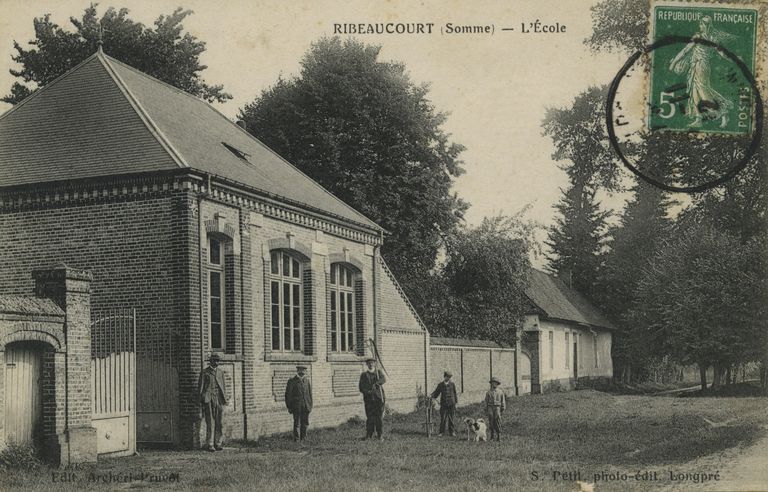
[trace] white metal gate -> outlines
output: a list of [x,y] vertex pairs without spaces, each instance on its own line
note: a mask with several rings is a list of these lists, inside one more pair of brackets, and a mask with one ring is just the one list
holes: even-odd
[[136,449],[136,324],[135,309],[116,309],[103,312],[97,312],[92,315],[91,343],[92,365],[92,415],[93,425],[97,431],[97,454],[102,455],[121,456],[134,454]]

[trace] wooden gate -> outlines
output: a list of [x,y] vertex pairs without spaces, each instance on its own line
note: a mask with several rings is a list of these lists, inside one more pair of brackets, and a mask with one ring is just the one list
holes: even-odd
[[122,456],[134,454],[136,449],[136,317],[134,309],[118,309],[102,312],[95,312],[92,316],[91,332],[92,398],[93,425],[97,431],[97,453],[101,455]]
[[42,413],[42,394],[40,381],[41,377],[42,354],[43,350],[40,343],[32,342],[15,342],[7,345],[5,351],[5,402],[4,406],[5,424],[5,442],[9,444],[32,444],[39,433]]

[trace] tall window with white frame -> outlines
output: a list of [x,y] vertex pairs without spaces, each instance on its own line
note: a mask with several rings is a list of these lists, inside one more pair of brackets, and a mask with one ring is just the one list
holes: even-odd
[[224,350],[225,325],[225,301],[224,297],[225,289],[225,280],[223,254],[223,245],[221,241],[214,237],[209,237],[208,269],[209,305],[209,318],[210,348],[213,350]]
[[570,338],[568,331],[565,334],[565,368],[569,368],[570,346],[570,342],[569,338]]
[[301,352],[303,344],[302,336],[303,326],[302,271],[302,261],[285,251],[276,250],[271,252],[270,285],[272,350],[279,351]]
[[355,308],[356,304],[354,283],[355,273],[352,269],[342,264],[334,263],[331,268],[329,291],[330,313],[330,348],[332,352],[355,352]]

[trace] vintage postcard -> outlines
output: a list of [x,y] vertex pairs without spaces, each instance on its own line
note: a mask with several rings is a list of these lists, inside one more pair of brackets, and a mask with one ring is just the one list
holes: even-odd
[[768,491],[768,133],[765,122],[768,3],[762,1],[592,0],[281,1],[277,0],[0,0],[0,424],[0,490],[291,490]]

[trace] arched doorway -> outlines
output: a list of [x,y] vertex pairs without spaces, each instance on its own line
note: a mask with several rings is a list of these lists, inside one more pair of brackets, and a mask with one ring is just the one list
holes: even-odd
[[42,377],[43,353],[45,349],[45,343],[30,341],[21,341],[7,344],[5,348],[5,396],[4,409],[5,423],[4,428],[6,444],[32,444],[42,437]]
[[529,356],[525,353],[520,352],[519,361],[519,367],[518,367],[520,376],[519,391],[520,394],[530,394],[531,390],[531,364]]

